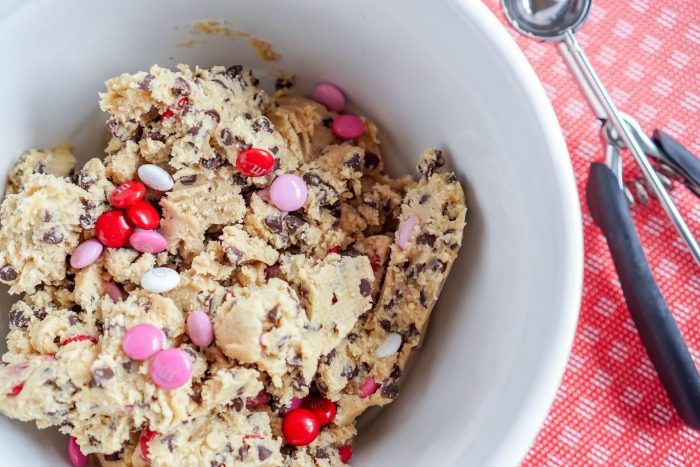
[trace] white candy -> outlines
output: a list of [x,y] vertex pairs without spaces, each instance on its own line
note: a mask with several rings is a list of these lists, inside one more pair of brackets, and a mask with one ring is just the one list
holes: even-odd
[[143,164],[138,169],[138,175],[140,180],[147,186],[158,191],[167,191],[173,188],[174,182],[172,177],[165,169],[153,164]]
[[400,347],[402,343],[402,338],[400,334],[394,333],[389,333],[386,337],[383,343],[377,348],[376,352],[377,358],[384,358],[392,355],[397,352]]
[[178,286],[180,282],[180,275],[175,270],[164,267],[157,267],[145,273],[141,278],[141,287],[150,292],[157,293],[163,293],[171,290]]

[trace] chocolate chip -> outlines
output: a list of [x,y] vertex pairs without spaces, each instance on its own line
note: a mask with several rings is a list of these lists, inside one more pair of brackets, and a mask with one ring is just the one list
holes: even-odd
[[[258,85],[260,82],[260,80],[256,77],[253,76],[251,72],[251,84],[254,86],[258,86]],[[257,98],[258,94],[257,93],[255,97],[257,101]]]
[[257,117],[253,122],[251,126],[252,130],[257,133],[261,131],[265,131],[269,133],[273,132],[271,121],[265,116]]
[[68,321],[71,326],[74,326],[80,323],[81,322],[80,317],[76,314],[71,313],[68,317]]
[[390,383],[384,384],[381,391],[383,396],[389,399],[397,399],[399,391],[398,385],[393,381],[388,382]]
[[282,220],[280,216],[267,216],[264,221],[264,222],[268,227],[273,232],[278,234],[283,232],[283,225]]
[[285,457],[290,458],[294,456],[297,450],[298,449],[294,446],[289,444],[284,444],[280,449],[280,453]]
[[274,85],[275,89],[276,90],[292,88],[293,82],[289,80],[282,78],[277,78]]
[[329,456],[328,452],[324,449],[320,447],[317,447],[315,453],[314,452],[314,457],[320,459],[327,459],[330,457]]
[[418,244],[426,244],[430,246],[434,246],[436,240],[436,236],[431,234],[423,233],[418,236],[416,240],[417,245]]
[[91,385],[94,387],[103,387],[103,383],[113,378],[114,376],[114,371],[109,368],[98,368],[92,371],[92,380]]
[[123,362],[122,361],[121,367],[127,372],[131,372],[133,364],[131,360],[127,360]]
[[233,65],[226,69],[225,73],[231,78],[236,78],[240,76],[242,72],[243,68],[242,65]]
[[327,128],[331,128],[333,122],[333,118],[329,117],[328,118],[324,118],[322,121],[322,125]]
[[47,314],[46,310],[43,308],[32,307],[33,314],[39,321],[43,321],[46,318]]
[[447,182],[450,183],[454,183],[458,182],[458,178],[456,174],[451,172],[447,178]]
[[425,194],[421,196],[419,200],[419,204],[424,204],[430,199],[430,195],[429,194]]
[[378,166],[380,161],[378,155],[373,152],[369,151],[365,151],[364,162],[364,167],[369,170],[370,170]]
[[230,146],[234,143],[234,139],[232,134],[230,130],[227,128],[225,128],[221,130],[220,135],[221,142],[226,146]]
[[290,232],[294,232],[300,228],[301,226],[305,224],[304,220],[294,215],[287,215],[284,221],[286,225]]
[[336,355],[336,349],[332,349],[325,357],[325,363],[327,364],[331,364],[334,359],[335,361]]
[[43,220],[44,222],[48,222],[51,221],[53,216],[52,215],[50,211],[46,210],[45,209],[43,216]]
[[225,161],[218,153],[215,157],[208,159],[202,159],[200,163],[203,167],[210,170],[214,170],[219,168],[225,165]]
[[9,263],[0,268],[0,280],[7,281],[7,282],[16,280],[18,276],[17,272]]
[[198,122],[197,124],[187,129],[186,134],[192,136],[196,136],[199,132],[202,126],[201,122]]
[[380,325],[384,331],[389,332],[392,330],[391,323],[389,320],[380,320]]
[[360,287],[359,285],[361,296],[366,297],[370,295],[372,288],[372,283],[368,280],[363,278],[360,282]]
[[309,172],[309,173],[304,174],[302,178],[309,186],[318,186],[321,182],[321,180],[319,176],[313,173]]
[[266,460],[268,458],[272,455],[272,451],[265,447],[266,446],[258,445],[257,447],[259,460],[262,461]]
[[219,85],[224,88],[224,89],[229,90],[229,88],[224,82],[217,78],[215,78],[211,80],[211,81]]
[[147,74],[139,83],[139,88],[145,91],[151,91],[151,83],[155,77],[155,76],[151,74]]
[[173,452],[174,450],[175,445],[174,441],[175,435],[173,434],[169,434],[161,438],[161,442],[165,442],[168,448],[169,452]]
[[106,461],[110,462],[114,462],[118,461],[122,459],[123,449],[113,453],[104,455],[103,457]]
[[91,446],[96,446],[100,445],[100,443],[98,439],[94,436],[92,435],[88,435],[88,441]]
[[212,118],[217,124],[219,123],[221,119],[220,115],[217,111],[213,109],[208,109],[210,110],[206,110],[204,113]]
[[194,184],[197,179],[197,174],[191,174],[193,175],[189,175],[181,177],[178,181],[183,185],[188,186]]
[[290,366],[297,367],[298,367],[302,366],[303,362],[301,355],[297,353],[295,353],[295,354],[287,358],[287,362]]
[[447,265],[446,263],[442,261],[437,259],[433,259],[430,263],[430,269],[434,272],[445,272]]
[[279,311],[278,306],[274,306],[271,310],[268,311],[267,315],[267,319],[272,322],[275,323],[277,322],[279,315]]
[[420,173],[426,178],[431,177],[436,169],[442,167],[445,163],[445,159],[441,151],[435,150],[432,158],[420,164],[418,168]]
[[238,136],[234,136],[234,140],[236,144],[236,146],[242,150],[246,150],[251,148],[252,144],[248,143],[242,138]]
[[95,325],[99,333],[102,334],[104,333],[104,322],[100,319],[96,319],[95,321]]
[[244,114],[244,118],[248,120],[251,120],[252,118],[252,114],[249,112],[245,112]]
[[91,214],[87,213],[81,215],[79,219],[80,226],[84,229],[89,229],[94,227],[96,222],[96,220]]
[[359,336],[355,333],[349,333],[347,336],[347,338],[350,343],[354,343],[358,338]]
[[15,308],[10,310],[9,315],[9,322],[11,326],[18,328],[23,328],[27,327],[30,319],[26,316],[24,314],[20,309]]
[[47,230],[42,237],[42,241],[45,243],[54,245],[62,243],[64,240],[64,236],[61,232],[59,226],[54,226]]
[[190,95],[191,91],[190,85],[188,84],[186,80],[181,77],[177,77],[174,82],[174,86],[171,90],[174,95],[181,97],[185,97]]
[[239,398],[234,398],[231,403],[233,407],[236,412],[240,412],[243,408],[245,404],[242,398],[238,397]]
[[402,375],[402,371],[400,367],[396,364],[394,364],[391,371],[390,376],[391,378],[395,380],[399,379]]
[[109,119],[106,123],[106,127],[110,134],[119,139],[123,136],[122,130],[119,124],[116,120],[113,119]]
[[420,290],[419,295],[419,302],[420,302],[422,306],[427,308],[427,299],[425,295],[424,290]]
[[229,260],[232,264],[237,264],[243,259],[244,255],[244,253],[240,250],[236,248],[232,247],[229,247],[225,249],[225,253],[226,253]]
[[361,172],[362,168],[361,167],[360,159],[360,155],[356,153],[355,152],[349,159],[345,161],[345,166],[349,167],[351,169],[356,172]]

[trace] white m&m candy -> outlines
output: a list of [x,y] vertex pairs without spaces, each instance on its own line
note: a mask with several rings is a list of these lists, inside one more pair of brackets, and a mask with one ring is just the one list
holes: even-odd
[[143,164],[138,169],[138,175],[140,180],[147,186],[158,191],[167,191],[173,188],[174,182],[172,176],[164,169],[159,166],[152,164]]
[[141,287],[150,292],[157,293],[162,293],[167,292],[177,287],[180,282],[180,275],[173,269],[165,267],[157,267],[145,273],[141,278]]

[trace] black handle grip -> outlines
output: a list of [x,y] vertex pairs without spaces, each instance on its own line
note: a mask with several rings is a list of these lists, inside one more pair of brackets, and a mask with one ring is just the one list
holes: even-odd
[[[669,160],[673,163],[675,167],[681,171],[686,178],[686,185],[698,196],[700,196],[700,159],[698,158],[680,143],[668,134],[660,130],[655,130],[652,139],[661,149]],[[690,179],[694,183],[687,183]]]
[[683,338],[669,309],[652,275],[631,217],[628,205],[613,173],[605,164],[592,163],[586,189],[586,197],[589,208],[595,222],[604,231],[628,307],[650,358],[670,398],[682,419],[692,428],[700,429],[700,377]]

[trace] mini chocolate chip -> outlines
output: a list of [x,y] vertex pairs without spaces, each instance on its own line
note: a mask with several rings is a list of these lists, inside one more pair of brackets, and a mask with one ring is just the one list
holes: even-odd
[[268,458],[272,455],[272,451],[265,447],[266,446],[258,445],[257,447],[259,460],[262,461],[266,460]]
[[355,333],[349,333],[347,336],[347,338],[350,343],[354,343],[358,338],[359,336]]
[[113,119],[109,119],[106,123],[106,127],[110,134],[119,139],[123,136],[120,125],[117,121]]
[[221,130],[220,135],[221,142],[226,146],[230,146],[234,143],[234,139],[232,134],[230,130],[227,128],[225,128]]
[[233,407],[236,412],[240,412],[243,408],[245,404],[242,398],[238,397],[238,398],[233,399],[232,404]]
[[81,321],[78,315],[76,314],[71,313],[68,317],[68,321],[71,326],[74,326],[80,323]]
[[170,434],[161,438],[161,442],[165,442],[168,448],[169,452],[173,452],[174,450],[174,440],[175,436],[174,434]]
[[274,85],[275,89],[275,90],[286,89],[291,88],[293,84],[292,81],[282,78],[277,78]]
[[88,435],[88,440],[90,445],[92,446],[96,446],[100,445],[100,443],[98,439],[94,436],[92,435]]
[[389,399],[396,399],[398,396],[399,390],[398,386],[395,381],[391,381],[388,383],[383,385],[382,390],[382,395]]
[[458,178],[456,174],[451,172],[447,178],[447,182],[450,183],[454,183],[458,182]]
[[275,306],[267,312],[267,319],[272,322],[276,323],[278,319],[279,315],[279,310],[278,306]]
[[304,174],[302,178],[308,184],[306,185],[314,186],[318,186],[321,182],[321,180],[319,176],[313,173],[309,172],[309,173]]
[[198,122],[197,124],[189,128],[186,132],[186,134],[192,136],[196,136],[199,132],[202,126],[201,122]]
[[234,136],[234,140],[236,144],[236,146],[242,150],[246,150],[251,148],[252,144],[248,143],[242,138],[238,136]]
[[92,377],[92,383],[91,381],[93,387],[103,387],[103,383],[108,380],[112,379],[114,376],[114,371],[109,368],[98,368],[92,371]]
[[188,186],[194,184],[197,179],[197,174],[191,174],[193,175],[189,175],[181,177],[178,181],[183,185],[184,185]]
[[123,362],[122,361],[121,367],[127,372],[131,372],[133,364],[131,360],[127,360]]
[[362,168],[361,167],[360,159],[360,155],[356,153],[355,152],[349,159],[345,161],[345,166],[349,167],[351,169],[356,172],[361,172]]
[[422,306],[427,308],[427,299],[425,295],[424,290],[420,290],[419,295],[419,300]]
[[274,155],[277,155],[279,151],[279,147],[275,145],[270,148],[270,152]]
[[26,316],[24,314],[20,309],[15,308],[10,310],[9,315],[9,322],[11,326],[18,328],[25,328],[28,324],[30,319]]
[[327,128],[331,128],[333,122],[333,118],[329,117],[328,118],[324,118],[322,121],[322,125]]
[[148,138],[152,140],[158,141],[164,143],[166,139],[164,135],[157,131],[150,131],[148,134]]
[[428,194],[424,194],[420,197],[419,202],[419,204],[424,204],[430,199],[430,195]]
[[42,241],[45,243],[54,245],[62,243],[64,240],[64,236],[61,232],[59,226],[54,226],[47,230],[42,237]]
[[394,364],[391,371],[390,376],[391,378],[396,380],[400,378],[402,375],[402,371],[400,367],[396,364]]
[[217,78],[215,78],[211,80],[211,81],[219,85],[224,88],[224,89],[229,90],[229,88],[224,82]]
[[267,216],[264,221],[264,222],[268,227],[273,232],[278,234],[283,232],[283,225],[282,220],[280,216]]
[[336,355],[336,349],[332,349],[325,357],[325,363],[327,364],[331,364],[334,359],[335,361]]
[[266,116],[257,117],[253,122],[251,126],[252,130],[257,133],[257,132],[264,131],[271,133],[273,132],[272,126],[270,121]]
[[174,82],[174,86],[171,90],[175,96],[184,97],[189,96],[191,92],[190,86],[185,79],[181,77],[177,77]]
[[155,77],[155,76],[151,74],[147,74],[139,83],[139,88],[145,91],[151,91],[151,83]]
[[328,452],[324,449],[320,447],[317,447],[315,452],[314,456],[319,459],[327,459],[330,457],[329,456]]
[[362,279],[360,282],[360,287],[359,285],[361,296],[366,297],[370,295],[372,288],[372,282],[366,279]]
[[17,279],[18,275],[15,269],[9,264],[6,264],[0,268],[0,280],[7,281],[13,281]]
[[220,115],[217,111],[213,109],[208,109],[210,110],[206,110],[204,113],[212,118],[217,124],[219,123],[221,119]]
[[233,65],[226,69],[225,73],[231,78],[235,78],[241,75],[243,69],[242,65]]
[[436,240],[436,236],[431,234],[423,233],[418,236],[416,240],[417,245],[418,244],[426,244],[430,246],[434,246]]
[[96,222],[96,220],[91,214],[87,213],[80,215],[79,221],[80,225],[83,229],[89,229],[94,227]]
[[[259,86],[257,85],[261,82],[260,81],[257,77],[252,76],[252,73],[251,75],[251,84],[254,86]],[[257,95],[256,93],[256,97],[257,99]]]
[[32,307],[33,315],[40,321],[42,321],[46,318],[47,314],[46,310],[43,308],[38,308]]
[[225,253],[226,253],[229,260],[232,264],[237,264],[243,259],[244,255],[244,253],[240,250],[236,248],[232,247],[229,247],[225,249]]
[[294,367],[298,367],[302,366],[303,361],[301,355],[297,353],[295,353],[295,354],[287,358],[287,363],[292,366]]
[[290,232],[294,232],[300,228],[301,226],[305,224],[304,220],[294,215],[287,215],[284,221],[286,225]]
[[369,151],[365,151],[364,164],[365,168],[370,170],[378,166],[380,161],[378,155],[373,152]]
[[44,222],[48,222],[51,221],[53,216],[52,215],[50,211],[46,210],[45,209],[43,216],[43,220]]
[[244,118],[248,120],[251,120],[252,118],[252,114],[249,112],[245,112],[244,114]]
[[380,320],[380,325],[384,331],[389,332],[391,332],[391,322],[388,320]]
[[102,334],[104,333],[104,324],[103,320],[99,319],[96,319],[95,321],[95,325],[99,333]]
[[434,272],[445,272],[447,265],[446,263],[438,259],[432,259],[430,263],[430,269]]
[[280,448],[280,452],[284,457],[289,458],[293,457],[298,449],[296,447],[290,444],[285,444]]
[[203,167],[210,170],[214,170],[219,168],[225,165],[225,161],[218,153],[215,157],[208,159],[203,159],[199,162]]
[[104,455],[103,458],[107,461],[111,462],[115,462],[121,460],[122,458],[123,449],[113,453]]

